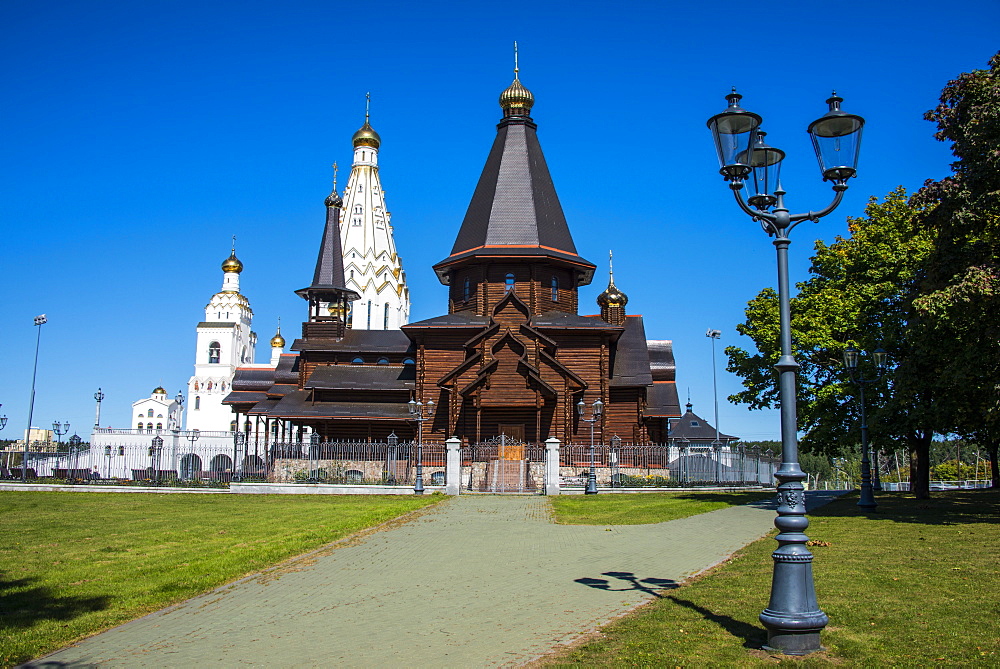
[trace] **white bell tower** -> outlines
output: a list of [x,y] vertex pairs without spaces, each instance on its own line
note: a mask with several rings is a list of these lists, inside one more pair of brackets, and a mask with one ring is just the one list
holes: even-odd
[[240,293],[239,279],[244,266],[235,256],[235,239],[231,256],[222,263],[223,279],[222,290],[214,295],[205,308],[205,318],[196,328],[196,350],[195,371],[188,383],[187,430],[230,431],[234,415],[230,407],[222,405],[222,400],[229,394],[236,367],[253,362],[256,334],[250,329],[253,315],[248,299]]

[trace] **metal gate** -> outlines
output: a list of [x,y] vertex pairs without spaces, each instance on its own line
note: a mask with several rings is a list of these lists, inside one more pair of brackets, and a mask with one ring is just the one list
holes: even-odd
[[463,448],[462,459],[462,471],[464,487],[470,491],[496,493],[532,493],[539,494],[543,489],[545,460],[543,447],[529,444],[517,438],[502,434],[477,444],[472,444]]

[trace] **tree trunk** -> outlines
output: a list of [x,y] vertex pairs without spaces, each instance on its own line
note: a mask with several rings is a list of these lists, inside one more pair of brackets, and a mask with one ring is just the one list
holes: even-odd
[[917,499],[930,499],[929,485],[930,475],[930,462],[929,451],[933,433],[929,431],[918,431],[908,434],[907,439],[909,444],[911,457],[911,474],[910,489]]
[[991,488],[996,489],[1000,488],[1000,465],[998,465],[998,446],[1000,446],[1000,442],[993,441],[986,446],[987,451],[989,458],[992,483],[991,484]]

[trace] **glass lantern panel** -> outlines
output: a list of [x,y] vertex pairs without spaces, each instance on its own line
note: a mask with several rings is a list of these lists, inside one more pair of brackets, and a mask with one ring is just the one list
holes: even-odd
[[746,182],[749,196],[769,196],[773,194],[779,179],[781,161],[769,164],[761,163],[754,165],[750,176]]
[[814,133],[812,137],[814,147],[821,171],[825,174],[829,169],[842,167],[856,169],[859,155],[861,136],[861,129],[859,126],[854,132],[843,135],[826,136]]
[[753,135],[752,131],[759,125],[756,119],[748,114],[721,114],[712,120],[711,127],[716,146],[720,167],[739,163],[738,154],[747,150]]

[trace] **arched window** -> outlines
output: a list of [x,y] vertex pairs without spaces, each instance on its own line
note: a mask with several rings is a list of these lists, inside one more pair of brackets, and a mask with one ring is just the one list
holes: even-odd
[[515,282],[515,278],[513,273],[507,273],[505,277],[505,291],[509,292],[514,288]]
[[163,428],[162,423],[158,422],[156,425],[156,429],[157,431],[161,431]]
[[352,360],[352,364],[364,364],[364,359],[361,357],[356,357]]
[[415,360],[412,358],[407,358],[403,359],[403,364],[406,365],[415,365]]
[[118,455],[120,456],[124,456],[125,452],[125,448],[123,445],[118,447]]
[[559,298],[559,282],[557,277],[553,276],[551,280],[551,300],[554,302],[558,302]]
[[221,347],[218,341],[212,341],[209,346],[209,363],[216,364],[220,362],[221,356]]
[[383,329],[388,331],[389,327],[389,322],[390,306],[387,302],[384,306],[384,318]]
[[151,423],[147,423],[147,430],[148,432],[152,432],[153,430],[153,424]]
[[237,422],[238,421],[234,420],[230,422],[230,431],[235,432],[237,429]]
[[377,360],[377,364],[382,365],[387,365],[389,364],[389,360],[385,357],[381,357]]
[[157,418],[161,418],[162,420],[163,416],[162,414],[157,414],[156,416]]
[[354,208],[354,213],[358,214],[362,214],[363,213],[363,209],[361,205],[356,205]]
[[154,413],[153,409],[149,409],[147,412],[147,417],[151,418],[152,416],[153,418]]
[[196,410],[200,410],[200,396],[196,396],[195,398],[194,409]]
[[137,423],[137,429],[140,433],[143,429],[143,424],[141,421]]
[[464,282],[463,297],[463,301],[469,301],[471,294],[471,289],[470,280],[467,276]]

